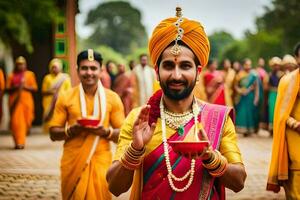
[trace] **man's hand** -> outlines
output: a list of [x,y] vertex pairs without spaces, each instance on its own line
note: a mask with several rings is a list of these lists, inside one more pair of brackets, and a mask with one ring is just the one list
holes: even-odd
[[78,124],[75,124],[71,126],[67,129],[69,129],[68,131],[69,137],[73,137],[78,135],[85,130],[85,127],[82,126]]
[[91,126],[85,126],[87,127],[83,127],[84,131],[86,131],[93,134],[97,135],[101,137],[107,137],[109,134],[109,129],[107,128],[102,127],[104,126],[99,126],[95,127]]
[[133,126],[133,140],[132,145],[135,149],[139,150],[143,149],[146,144],[150,141],[153,135],[155,128],[156,127],[154,123],[150,127],[148,123],[150,109],[150,105],[147,105],[143,106]]
[[298,125],[296,129],[295,129],[300,135],[300,123],[298,121]]

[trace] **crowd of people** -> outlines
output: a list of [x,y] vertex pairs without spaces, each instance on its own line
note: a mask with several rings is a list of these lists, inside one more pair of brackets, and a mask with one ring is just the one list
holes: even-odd
[[[42,96],[44,131],[50,133],[51,141],[65,140],[61,165],[62,195],[63,199],[111,199],[111,193],[117,196],[131,188],[131,199],[221,199],[225,197],[224,186],[236,192],[243,189],[246,173],[237,141],[237,133],[248,136],[262,128],[269,130],[274,137],[273,150],[267,189],[278,192],[281,185],[285,188],[288,199],[299,198],[299,174],[300,166],[298,140],[300,143],[299,89],[300,43],[295,50],[295,57],[286,54],[282,59],[278,57],[271,58],[266,67],[264,58],[259,58],[257,66],[253,68],[251,59],[245,58],[241,64],[237,61],[224,60],[219,64],[217,60],[209,60],[210,45],[203,27],[199,22],[182,17],[181,9],[177,7],[177,16],[162,21],[154,30],[149,42],[149,56],[153,66],[148,65],[148,54],[141,54],[137,65],[131,60],[127,69],[124,63],[117,63],[108,60],[104,66],[102,54],[89,49],[77,54],[77,70],[80,84],[72,87],[69,75],[62,72],[62,61],[56,58],[49,61],[49,74],[45,76],[42,85]],[[21,56],[16,59],[14,71],[8,77],[5,83],[3,74],[0,70],[0,92],[1,101],[5,90],[9,96],[10,126],[15,144],[15,149],[25,148],[26,137],[34,117],[34,103],[32,95],[38,88],[34,73],[28,70],[25,58]],[[209,141],[209,145],[201,154],[179,155],[168,146],[168,141],[183,141],[186,136],[194,133],[203,139]],[[100,119],[97,126],[84,126],[76,122],[83,118]],[[110,141],[116,142],[118,146],[113,158],[110,149]]]

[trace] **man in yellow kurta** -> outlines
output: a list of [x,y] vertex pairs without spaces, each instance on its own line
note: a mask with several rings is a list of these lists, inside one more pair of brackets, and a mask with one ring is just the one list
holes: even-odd
[[300,62],[300,43],[298,43],[295,48],[294,54],[298,64],[298,69],[295,70],[283,76],[279,83],[274,115],[273,140],[272,157],[270,166],[267,186],[267,190],[278,192],[280,191],[280,186],[284,187],[287,199],[300,199],[300,151],[299,147],[300,141],[300,76],[299,72]]
[[50,73],[45,76],[42,83],[42,89],[43,101],[42,103],[43,107],[44,129],[47,133],[48,131],[48,124],[52,117],[56,101],[60,92],[68,91],[71,87],[71,83],[70,78],[68,74],[62,73],[62,61],[59,59],[55,58],[50,61],[49,66],[49,71]]
[[[107,175],[110,191],[117,196],[131,188],[131,199],[224,199],[224,186],[236,192],[240,191],[243,187],[246,175],[237,143],[236,135],[232,119],[232,110],[225,106],[209,104],[194,98],[193,90],[201,68],[207,64],[210,49],[209,42],[202,25],[198,22],[181,17],[181,8],[177,8],[177,17],[165,19],[156,27],[149,41],[149,51],[152,62],[155,66],[162,90],[155,93],[144,106],[134,109],[127,117],[121,129],[117,150]],[[197,141],[199,136],[203,141],[197,143],[197,148],[205,141],[209,143],[208,149],[197,152],[190,151],[183,154],[178,154],[170,147],[170,142]]]
[[7,83],[7,90],[9,93],[9,107],[11,119],[10,120],[10,127],[13,133],[15,144],[15,149],[23,149],[25,146],[26,135],[30,128],[32,122],[34,118],[34,102],[33,98],[32,93],[37,91],[37,85],[35,76],[33,72],[27,70],[27,66],[26,61],[24,57],[21,56],[16,59],[16,65],[13,72],[8,76]]
[[69,199],[111,199],[111,195],[108,189],[107,183],[105,179],[105,174],[111,162],[111,154],[109,141],[117,141],[119,133],[119,128],[123,122],[124,118],[124,111],[122,103],[118,95],[112,91],[104,88],[99,80],[102,61],[102,55],[90,49],[80,53],[77,58],[78,74],[80,81],[79,85],[64,93],[60,94],[55,106],[53,117],[49,124],[50,128],[50,136],[52,140],[65,140],[63,154],[61,161],[61,180],[62,198],[66,200]]

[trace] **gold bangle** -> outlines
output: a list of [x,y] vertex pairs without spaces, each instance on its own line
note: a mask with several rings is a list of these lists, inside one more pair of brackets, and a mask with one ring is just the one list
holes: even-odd
[[107,137],[106,135],[106,139],[109,140],[111,139],[113,135],[113,130],[115,130],[111,127],[109,127],[109,133]]
[[128,151],[131,151],[129,152],[136,156],[142,156],[145,152],[145,147],[142,148],[144,149],[139,150],[135,149],[132,145],[132,142],[129,144]]
[[123,167],[129,170],[134,170],[139,168],[141,163],[142,162],[137,163],[133,163],[128,160],[127,160],[126,156],[122,156],[120,161]]
[[211,157],[213,157],[210,161],[209,163],[203,163],[203,165],[205,168],[209,170],[213,170],[219,167],[221,162],[221,153],[219,151],[215,150],[213,154],[215,154]]
[[228,162],[226,158],[223,155],[221,158],[221,163],[218,168],[212,171],[208,171],[210,172],[208,173],[214,177],[219,177],[223,175],[226,171],[228,166]]
[[295,129],[298,127],[299,122],[295,119],[293,117],[289,117],[286,122],[286,123],[290,128]]
[[67,124],[65,126],[64,132],[68,139],[69,137],[70,139],[70,136],[68,132],[68,128],[69,128]]
[[143,147],[143,149],[142,151],[138,151],[132,147],[131,143],[126,149],[123,155],[120,160],[120,163],[121,161],[123,167],[129,170],[134,170],[140,167],[141,163],[142,157],[145,151]]

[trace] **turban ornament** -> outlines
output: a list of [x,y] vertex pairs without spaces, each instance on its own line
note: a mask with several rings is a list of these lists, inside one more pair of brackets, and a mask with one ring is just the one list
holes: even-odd
[[93,49],[88,49],[88,60],[90,61],[94,61],[94,54]]
[[172,17],[162,20],[155,28],[149,40],[149,44],[148,45],[150,57],[152,62],[155,66],[159,65],[158,61],[160,56],[167,47],[171,44],[170,53],[175,56],[179,55],[183,51],[181,50],[183,43],[187,46],[192,50],[196,57],[199,61],[202,67],[206,66],[208,60],[210,49],[209,41],[207,36],[201,23],[197,21],[186,18],[182,16],[181,8],[177,7],[176,10],[176,17]]
[[180,25],[183,21],[182,14],[182,9],[180,7],[176,7],[176,15],[178,18],[179,19],[175,22],[174,26],[175,25],[177,29],[177,35],[175,39],[175,43],[173,47],[171,49],[171,53],[176,56],[180,54],[181,50],[180,46],[178,45],[178,41],[182,39],[184,31],[180,26]]

